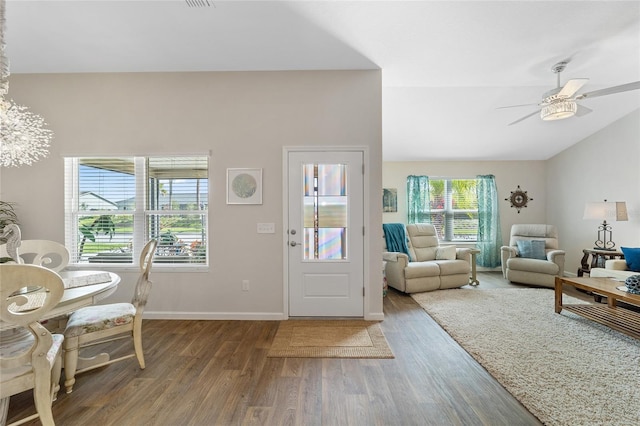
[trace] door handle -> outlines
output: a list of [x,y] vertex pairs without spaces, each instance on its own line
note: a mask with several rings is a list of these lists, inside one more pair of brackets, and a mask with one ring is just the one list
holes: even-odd
[[298,245],[298,243],[294,241],[292,241],[288,244],[292,247],[294,247]]

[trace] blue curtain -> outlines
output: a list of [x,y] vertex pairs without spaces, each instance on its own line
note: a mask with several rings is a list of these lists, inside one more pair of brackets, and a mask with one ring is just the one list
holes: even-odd
[[407,177],[407,214],[408,216],[407,223],[430,223],[430,205],[429,184],[429,180],[427,176],[417,176],[411,175]]
[[501,260],[500,251],[502,244],[502,240],[498,200],[498,194],[494,175],[478,175],[476,188],[478,204],[478,238],[477,246],[481,253],[477,255],[477,265],[485,267],[497,267],[501,265]]

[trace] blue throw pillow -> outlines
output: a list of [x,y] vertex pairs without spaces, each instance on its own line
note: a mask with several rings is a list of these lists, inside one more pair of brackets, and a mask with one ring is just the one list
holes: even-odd
[[640,272],[640,248],[631,248],[621,247],[621,251],[623,252],[629,270],[636,272]]
[[545,249],[545,240],[517,240],[517,245],[520,257],[536,259],[543,260],[547,260]]

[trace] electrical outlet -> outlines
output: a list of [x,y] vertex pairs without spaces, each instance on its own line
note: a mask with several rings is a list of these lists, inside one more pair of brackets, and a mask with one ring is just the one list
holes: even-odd
[[273,223],[257,223],[257,233],[275,233],[275,224]]
[[242,291],[249,291],[249,280],[243,280],[242,283]]

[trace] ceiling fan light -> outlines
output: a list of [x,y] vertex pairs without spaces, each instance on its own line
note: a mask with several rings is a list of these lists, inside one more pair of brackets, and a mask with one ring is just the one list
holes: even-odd
[[561,100],[563,101],[554,102],[550,104],[543,107],[540,114],[541,118],[546,121],[557,120],[568,118],[576,114],[577,109],[577,105],[574,101],[570,100]]

